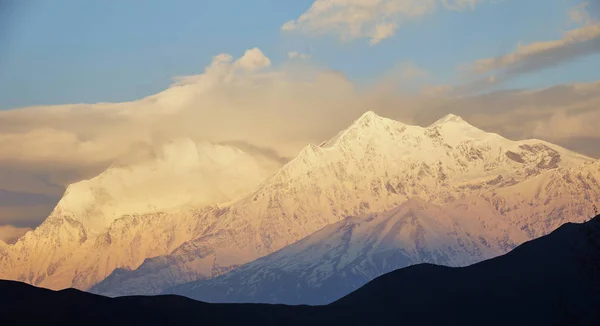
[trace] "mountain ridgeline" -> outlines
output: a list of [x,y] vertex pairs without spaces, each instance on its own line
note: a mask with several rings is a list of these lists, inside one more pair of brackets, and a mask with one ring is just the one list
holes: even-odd
[[567,223],[548,235],[522,244],[507,254],[465,267],[456,268],[425,264],[419,264],[397,270],[379,277],[352,293],[328,305],[322,306],[296,306],[253,304],[209,304],[174,295],[147,297],[142,296],[109,298],[70,289],[56,292],[13,281],[0,281],[0,304],[5,310],[2,320],[10,323],[15,321],[48,325],[122,325],[236,325],[241,324],[264,325],[459,325],[600,325],[600,215],[585,223]]
[[[513,141],[477,128],[451,114],[426,127],[408,125],[367,112],[330,140],[306,147],[286,165],[230,145],[219,145],[182,140],[169,143],[147,158],[112,166],[98,177],[73,184],[45,222],[12,245],[0,245],[0,278],[16,280],[52,289],[75,288],[109,296],[160,294],[168,290],[215,302],[328,303],[354,290],[370,280],[393,269],[424,262],[452,266],[463,266],[503,254],[526,241],[549,233],[565,222],[579,222],[592,213],[592,204],[600,205],[600,162],[541,140]],[[206,288],[237,289],[206,297]],[[281,279],[280,289],[264,291],[270,280]],[[317,293],[319,288],[332,288],[328,295]],[[307,291],[290,289],[294,281]]]
[[[539,140],[512,141],[495,134],[485,132],[450,114],[427,127],[413,126],[380,117],[369,111],[333,138],[317,146],[309,144],[299,155],[268,178],[253,192],[218,211],[218,219],[210,215],[203,219],[215,221],[202,235],[185,243],[169,254],[148,259],[135,270],[118,269],[90,290],[95,293],[111,296],[169,293],[176,286],[175,292],[213,302],[255,302],[301,304],[321,304],[334,300],[387,271],[421,262],[461,266],[502,254],[527,240],[546,234],[565,222],[575,222],[592,213],[590,203],[600,201],[600,162]],[[247,270],[246,277],[233,270],[282,249],[274,266],[272,255],[259,275]],[[311,235],[320,230],[332,230],[348,222],[346,231],[327,236]],[[389,219],[381,216],[381,212],[390,212],[404,204],[409,212],[396,215]],[[209,288],[218,282],[225,292],[194,291],[196,287]],[[316,288],[321,288],[329,295],[305,296]],[[373,221],[356,224],[361,218],[370,219],[370,214],[380,214]],[[235,273],[220,279],[202,283],[229,272]],[[288,286],[300,286],[291,292]]]

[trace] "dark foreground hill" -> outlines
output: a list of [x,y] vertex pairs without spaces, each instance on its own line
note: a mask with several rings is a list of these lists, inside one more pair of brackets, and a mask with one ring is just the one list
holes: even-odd
[[404,268],[380,277],[347,296],[327,306],[298,306],[239,304],[208,304],[177,296],[135,297],[108,298],[75,290],[51,291],[12,281],[0,281],[0,319],[2,325],[22,324],[57,325],[472,325],[600,325],[600,216],[584,224],[565,224],[547,236],[525,243],[508,254],[463,268],[453,268],[424,264]]

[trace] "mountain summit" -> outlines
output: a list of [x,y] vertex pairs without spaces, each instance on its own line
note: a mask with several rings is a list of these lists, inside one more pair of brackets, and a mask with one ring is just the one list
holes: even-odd
[[467,124],[465,120],[464,120],[459,116],[452,114],[447,114],[447,115],[441,118],[429,126],[431,127],[447,123],[463,123]]
[[[199,218],[209,222],[200,236],[185,243],[168,255],[148,259],[136,270],[118,270],[91,290],[106,295],[155,294],[178,284],[215,277],[292,244],[324,227],[349,217],[391,210],[415,196],[435,205],[445,205],[473,196],[481,198],[511,225],[524,231],[528,238],[546,234],[564,222],[577,219],[590,208],[585,200],[567,201],[558,199],[574,187],[584,190],[590,198],[600,198],[600,170],[594,160],[551,144],[536,140],[512,141],[495,134],[485,132],[451,117],[444,122],[426,127],[408,125],[367,112],[348,127],[320,146],[308,145],[299,155],[268,178],[243,198],[218,211],[218,215],[211,213]],[[530,193],[528,188],[546,192],[548,201],[540,199],[539,193]],[[559,176],[573,175],[569,182]],[[581,179],[574,175],[584,173]]]
[[218,276],[256,259],[270,254],[345,218],[392,210],[411,198],[418,197],[433,205],[446,205],[470,197],[480,197],[511,225],[520,229],[530,238],[546,234],[564,222],[574,220],[589,210],[589,202],[571,199],[573,193],[592,201],[600,197],[599,164],[594,160],[548,143],[536,140],[514,141],[478,129],[451,116],[439,123],[426,127],[408,125],[367,112],[336,136],[319,146],[309,145],[283,167],[259,155],[250,154],[235,147],[178,139],[111,167],[96,177],[71,185],[51,215],[38,227],[11,245],[0,245],[0,278],[18,280],[55,289],[70,287],[87,289],[101,281],[94,290],[111,295],[157,293],[175,285]]

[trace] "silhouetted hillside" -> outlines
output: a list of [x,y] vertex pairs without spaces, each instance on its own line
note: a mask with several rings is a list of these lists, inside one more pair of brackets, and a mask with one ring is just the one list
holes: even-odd
[[525,243],[506,255],[463,268],[453,268],[424,264],[404,268],[380,277],[347,296],[329,305],[320,307],[241,304],[208,304],[176,296],[136,297],[124,297],[112,299],[75,290],[51,291],[12,281],[0,281],[0,303],[3,325],[18,322],[23,324],[62,325],[281,325],[482,325],[600,325],[600,215],[585,224],[566,224],[547,236]]
[[526,243],[516,248],[508,254],[463,268],[454,268],[423,264],[397,270],[377,278],[358,290],[335,302],[331,305],[351,307],[358,306],[382,307],[413,315],[434,313],[439,317],[459,320],[466,316],[485,319],[487,315],[491,322],[506,321],[512,323],[550,325],[554,324],[575,325],[600,325],[600,216],[584,224],[567,223],[547,236]]

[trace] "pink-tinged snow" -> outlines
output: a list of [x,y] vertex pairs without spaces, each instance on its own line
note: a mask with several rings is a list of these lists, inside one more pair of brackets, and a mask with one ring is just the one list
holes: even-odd
[[125,165],[113,165],[97,177],[70,185],[51,215],[38,227],[25,235],[13,245],[7,246],[0,252],[0,278],[17,280],[55,289],[74,287],[85,289],[103,279],[116,268],[137,268],[146,258],[168,254],[185,242],[202,234],[211,223],[205,213],[218,209],[218,204],[232,201],[250,191],[268,176],[278,165],[263,158],[250,155],[235,147],[195,142],[189,139],[178,139],[165,145],[149,159]]
[[[524,181],[538,178],[543,179],[570,171],[590,171],[593,176],[587,184],[596,201],[600,196],[600,190],[596,183],[598,164],[595,160],[538,140],[514,141],[477,129],[458,117],[450,115],[427,127],[412,126],[380,117],[368,111],[348,128],[319,146],[309,145],[300,152],[298,156],[267,179],[255,190],[242,199],[231,204],[203,235],[184,244],[170,255],[142,264],[138,270],[111,276],[92,290],[109,295],[140,294],[154,294],[175,285],[200,279],[211,278],[292,244],[324,227],[348,217],[389,210],[415,197],[436,205],[446,205],[470,198],[478,197],[487,202],[504,221],[525,231],[528,238],[550,231],[555,222],[550,222],[533,206],[527,205],[505,208],[502,203],[506,201],[499,190],[516,188]],[[579,220],[588,212],[584,210],[567,210],[563,201],[552,202],[552,198],[544,198],[550,202],[545,208],[560,213],[562,221]],[[580,208],[591,207],[585,197],[575,198]],[[529,203],[536,195],[527,193],[524,197],[519,200]],[[488,231],[499,236],[502,232],[493,228]],[[467,211],[465,218],[473,218],[473,213]],[[206,259],[208,251],[215,259]],[[148,279],[153,281],[150,289]]]

